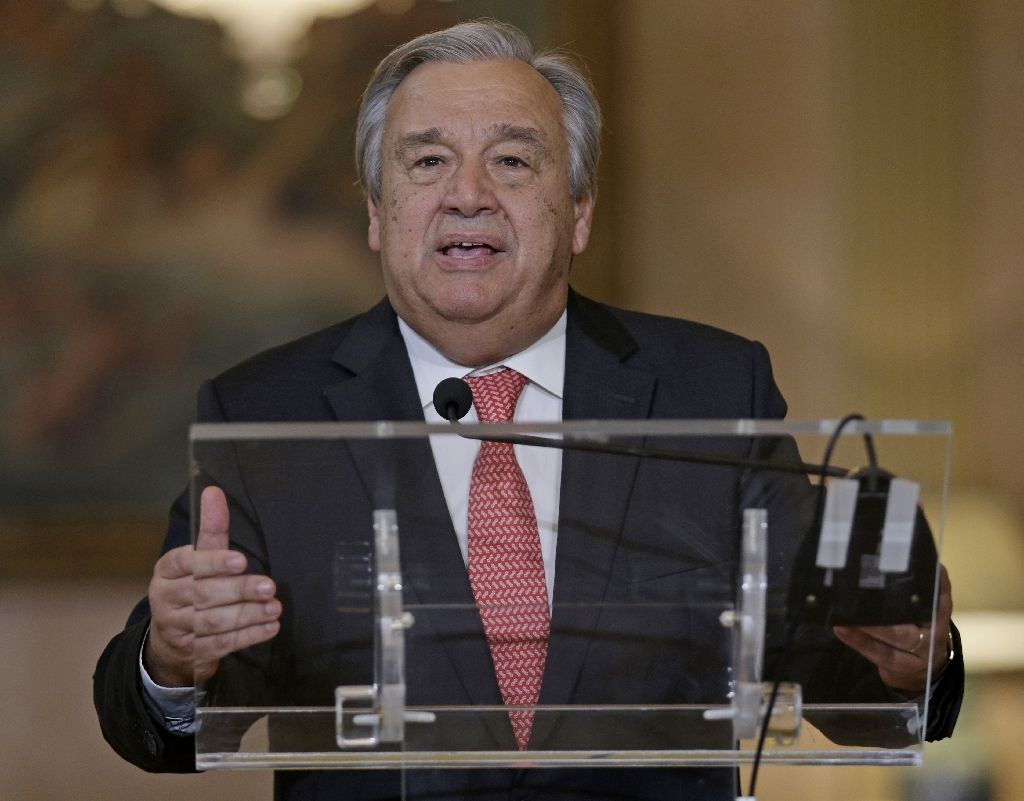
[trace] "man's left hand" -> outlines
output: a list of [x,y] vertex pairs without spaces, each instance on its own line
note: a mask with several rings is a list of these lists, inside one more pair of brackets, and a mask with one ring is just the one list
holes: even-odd
[[929,660],[930,656],[933,680],[949,657],[949,640],[952,607],[951,586],[945,566],[941,566],[939,597],[934,626],[923,626],[915,624],[902,624],[887,626],[836,626],[833,630],[837,638],[877,666],[881,679],[887,686],[911,695],[923,693],[927,688]]

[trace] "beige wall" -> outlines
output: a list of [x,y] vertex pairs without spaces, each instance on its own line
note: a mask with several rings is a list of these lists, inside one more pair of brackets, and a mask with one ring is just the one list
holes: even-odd
[[612,133],[618,151],[629,156],[613,164],[615,253],[621,271],[617,285],[621,302],[632,307],[705,321],[764,341],[774,356],[778,373],[798,416],[815,417],[833,413],[848,393],[836,355],[842,348],[842,320],[834,312],[843,291],[843,251],[838,104],[840,20],[821,3],[775,4],[650,2],[637,5],[648,13],[623,13],[620,22],[621,50]]
[[150,775],[121,760],[103,740],[92,706],[92,673],[97,659],[113,632],[122,627],[129,611],[145,590],[146,578],[131,581],[5,581],[0,584],[0,642],[5,644],[0,656],[0,685],[3,689],[3,724],[0,728],[0,797],[7,801],[182,801],[189,798],[225,801],[257,801],[271,798],[271,779],[268,773],[246,772],[211,773],[199,776]]

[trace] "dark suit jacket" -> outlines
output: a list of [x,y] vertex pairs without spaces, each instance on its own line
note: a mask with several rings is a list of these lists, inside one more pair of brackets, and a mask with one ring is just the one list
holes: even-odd
[[[802,478],[767,477],[739,471],[569,452],[564,454],[551,638],[541,704],[722,702],[728,689],[725,667],[729,645],[716,614],[732,597],[740,508],[767,506],[773,530],[802,532],[808,516],[808,483]],[[336,583],[324,564],[337,564],[340,550],[366,538],[373,508],[397,507],[406,604],[420,609],[407,638],[409,704],[501,704],[499,691],[431,453],[425,442],[396,444],[393,453],[370,443],[327,444],[317,460],[238,452],[209,459],[208,480],[224,487],[232,501],[232,544],[249,555],[252,570],[274,575],[285,608],[281,633],[272,643],[221,666],[249,695],[270,702],[323,705],[339,683],[370,684],[371,636],[366,616],[324,615],[322,609],[338,607]],[[570,295],[563,414],[565,419],[782,418],[786,411],[763,346],[706,326],[614,309]],[[206,421],[422,420],[415,383],[394,313],[386,301],[359,317],[251,359],[202,387],[198,419]],[[734,771],[719,769],[409,771],[405,797],[421,799],[733,798]],[[147,770],[194,770],[193,738],[169,735],[145,713],[135,668],[149,613],[144,600],[101,657],[96,674],[96,702],[104,734],[119,753]],[[877,700],[887,696],[873,668],[822,630],[808,628],[787,663],[809,700]],[[395,773],[357,772],[284,772],[276,778],[278,799],[388,799],[400,797]],[[498,716],[435,729],[433,745],[455,750],[486,741],[492,748],[512,748],[511,728]],[[554,717],[537,719],[532,737],[538,746],[589,747],[599,726]],[[962,689],[962,664],[947,670],[931,706],[929,737],[947,736],[953,727]],[[796,458],[789,441],[703,441],[700,449],[777,458]],[[774,537],[771,585],[781,592],[797,538]],[[164,550],[189,542],[189,503],[182,497],[173,508]],[[640,604],[671,605],[676,613],[643,617],[614,611]],[[654,722],[621,737],[666,736]],[[782,635],[772,630],[768,650]]]

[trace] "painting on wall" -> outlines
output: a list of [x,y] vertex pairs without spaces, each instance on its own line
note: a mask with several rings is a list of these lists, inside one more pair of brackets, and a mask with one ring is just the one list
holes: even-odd
[[366,309],[382,294],[377,262],[365,244],[366,212],[352,163],[353,123],[362,89],[375,63],[393,46],[422,32],[483,15],[508,19],[535,36],[545,28],[545,4],[538,2],[377,2],[349,16],[320,19],[311,26],[289,69],[296,95],[287,113],[260,119],[240,100],[246,70],[226,45],[223,29],[211,20],[179,17],[144,1],[0,0],[0,82],[5,100],[0,111],[0,506],[8,516],[28,510],[166,504],[186,483],[186,434],[198,384],[241,358]]

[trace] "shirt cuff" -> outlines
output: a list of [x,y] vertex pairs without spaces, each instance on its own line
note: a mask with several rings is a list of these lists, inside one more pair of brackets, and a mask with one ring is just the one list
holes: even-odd
[[143,690],[143,700],[146,708],[155,721],[160,722],[168,732],[181,735],[193,735],[197,730],[195,708],[194,687],[165,687],[154,682],[145,668],[142,657],[149,631],[147,631],[138,659],[139,673]]

